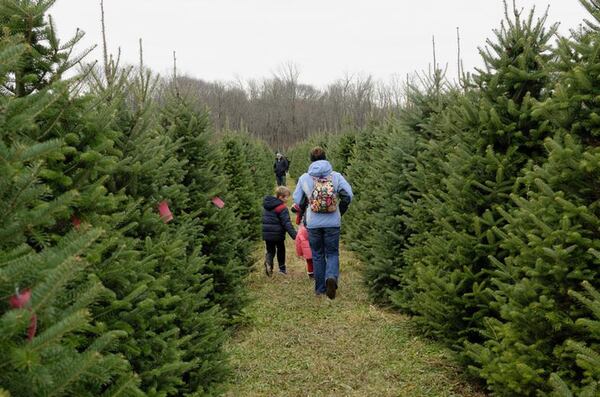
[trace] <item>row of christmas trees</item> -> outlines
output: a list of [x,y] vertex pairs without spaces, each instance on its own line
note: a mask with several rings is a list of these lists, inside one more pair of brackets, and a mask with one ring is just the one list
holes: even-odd
[[253,242],[258,236],[260,197],[270,189],[270,156],[266,147],[242,134],[210,135],[207,113],[198,113],[168,84],[162,84],[143,68],[120,68],[115,59],[107,58],[104,67],[87,66],[79,76],[66,80],[60,76],[82,59],[72,53],[82,34],[63,44],[57,39],[53,23],[45,14],[54,1],[7,1],[0,2],[0,355],[0,396],[50,396],[207,395],[218,394],[229,371],[222,347],[232,327],[242,321],[247,295],[242,282],[249,270]]
[[600,293],[600,192],[600,2],[580,0],[592,15],[584,27],[553,43],[557,27],[546,24],[546,18],[507,9],[506,19],[481,53],[485,66],[455,86],[447,83],[439,70],[422,79],[422,85],[410,87],[407,104],[399,115],[383,125],[358,133],[318,137],[301,145],[291,154],[292,173],[299,173],[307,164],[302,154],[314,143],[326,146],[336,169],[346,173],[356,193],[354,205],[344,220],[346,243],[360,254],[366,266],[365,279],[373,299],[412,314],[423,330],[455,348],[470,371],[482,379],[493,394],[508,396],[567,395],[596,396],[600,394]]

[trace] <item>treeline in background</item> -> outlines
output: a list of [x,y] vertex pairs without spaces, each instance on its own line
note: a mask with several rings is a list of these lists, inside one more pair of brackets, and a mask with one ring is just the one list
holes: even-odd
[[410,86],[398,115],[359,131],[314,136],[290,150],[292,176],[298,176],[307,169],[309,148],[323,145],[336,170],[345,173],[356,194],[343,226],[345,242],[365,263],[365,281],[373,300],[414,316],[420,330],[455,349],[466,368],[498,396],[599,396],[600,386],[600,166],[600,2],[580,0],[590,14],[589,21],[566,37],[557,37],[556,26],[548,23],[544,15],[507,9],[506,18],[481,51],[484,66],[458,84],[449,84],[440,68],[422,78],[423,84]]
[[53,1],[0,1],[0,258],[0,396],[116,396],[219,395],[230,372],[222,346],[233,328],[245,321],[244,308],[248,300],[243,282],[253,262],[254,241],[259,238],[260,201],[273,185],[269,147],[248,135],[234,132],[213,134],[207,111],[199,111],[174,84],[163,84],[142,64],[135,68],[120,68],[117,58],[106,54],[102,65],[86,65],[80,74],[65,80],[62,75],[85,58],[86,50],[78,56],[75,47],[83,35],[78,32],[72,40],[60,42],[47,12]]
[[284,150],[316,133],[323,132],[333,133],[342,131],[347,128],[364,128],[373,120],[381,121],[398,110],[404,101],[406,80],[397,76],[386,82],[376,81],[369,75],[348,75],[322,88],[300,83],[300,70],[294,63],[288,63],[281,66],[272,77],[258,80],[227,82],[209,82],[184,76],[178,77],[177,82],[180,88],[198,109],[209,108],[212,122],[217,131],[226,130],[245,131],[263,140],[276,150]]

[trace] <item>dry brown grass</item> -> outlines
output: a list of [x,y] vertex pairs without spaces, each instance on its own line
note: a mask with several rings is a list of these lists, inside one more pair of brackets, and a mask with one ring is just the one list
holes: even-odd
[[248,309],[252,324],[237,334],[228,346],[235,374],[227,396],[479,396],[483,395],[466,383],[450,352],[429,340],[413,335],[409,318],[383,310],[370,304],[360,278],[360,263],[344,250],[341,254],[341,276],[337,299],[332,301],[314,296],[312,283],[305,274],[304,261],[295,257],[292,241],[288,240],[288,276],[276,275],[271,278],[265,277],[260,262],[249,280],[254,301]]

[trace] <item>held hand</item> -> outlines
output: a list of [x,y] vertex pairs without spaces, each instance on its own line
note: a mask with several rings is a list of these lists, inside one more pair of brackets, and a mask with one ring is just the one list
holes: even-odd
[[302,213],[300,210],[299,206],[296,204],[294,204],[291,209],[292,212],[296,214],[296,216],[295,221],[296,225],[300,225],[302,218]]

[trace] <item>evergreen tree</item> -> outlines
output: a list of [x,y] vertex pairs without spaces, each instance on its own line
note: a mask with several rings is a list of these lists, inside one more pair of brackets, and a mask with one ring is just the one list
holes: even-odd
[[381,193],[388,182],[384,176],[387,170],[387,163],[379,161],[389,142],[392,129],[371,127],[370,129],[357,136],[353,149],[352,156],[347,171],[347,177],[352,186],[354,193],[352,208],[344,218],[344,223],[349,245],[355,251],[361,253],[362,259],[369,263],[374,256],[373,245],[377,239],[383,235],[374,223],[374,217],[382,207],[387,198]]
[[380,194],[385,198],[374,220],[374,228],[378,231],[373,246],[373,257],[366,268],[366,278],[371,296],[378,301],[384,303],[391,303],[404,310],[409,310],[410,292],[406,279],[414,278],[411,269],[407,267],[403,253],[409,244],[409,237],[415,230],[419,230],[416,224],[411,224],[410,213],[423,224],[428,224],[427,217],[422,217],[420,211],[427,207],[420,201],[423,197],[422,193],[440,186],[440,181],[432,178],[441,178],[441,173],[433,172],[447,149],[447,140],[439,125],[444,111],[454,99],[456,92],[445,80],[444,73],[438,68],[433,73],[420,77],[421,87],[410,85],[406,87],[408,102],[400,112],[397,120],[390,121],[391,134],[383,151],[375,160],[383,163],[378,172],[386,181]]
[[[227,192],[226,196],[227,200],[231,205],[237,217],[244,222],[242,229],[242,238],[248,241],[257,240],[260,236],[262,199],[261,192],[254,191],[253,176],[249,167],[250,161],[244,146],[244,137],[238,134],[228,133],[220,138],[220,158],[219,164],[227,182]],[[271,192],[262,192],[263,195]]]
[[[3,364],[0,373],[0,383],[13,395],[100,395],[116,395],[114,388],[105,388],[115,379],[119,379],[120,395],[136,395],[136,379],[123,375],[128,373],[129,364],[118,355],[101,353],[111,349],[115,340],[124,336],[122,330],[90,335],[90,307],[108,292],[93,273],[83,276],[83,270],[91,266],[87,258],[89,248],[102,232],[94,229],[81,233],[71,232],[55,244],[38,252],[46,243],[45,230],[56,225],[78,196],[71,190],[53,198],[51,188],[41,180],[50,159],[61,157],[64,146],[60,139],[39,143],[29,143],[18,133],[12,132],[11,127],[35,124],[39,105],[47,104],[49,93],[43,91],[26,98],[0,97],[4,108],[21,109],[22,113],[11,112],[0,121],[3,133],[0,143],[0,196],[5,204],[2,215],[0,254],[0,296],[11,297],[11,308],[8,301],[0,302],[0,340]],[[23,106],[23,102],[33,105],[40,102],[37,106]]]
[[[228,334],[224,326],[239,321],[246,299],[243,280],[250,262],[251,237],[249,226],[259,227],[252,204],[263,193],[256,189],[266,168],[260,159],[266,147],[251,140],[238,139],[240,167],[248,171],[240,185],[250,199],[239,206],[247,216],[237,214],[235,204],[218,210],[210,199],[227,192],[227,173],[220,168],[220,147],[207,132],[207,115],[191,112],[183,102],[173,101],[162,110],[155,98],[155,77],[141,66],[138,70],[120,68],[118,62],[106,61],[103,72],[94,67],[69,82],[60,82],[62,73],[81,59],[69,57],[81,34],[65,44],[58,43],[51,20],[44,16],[53,1],[7,1],[0,4],[0,75],[3,88],[0,123],[2,127],[0,195],[6,202],[0,247],[0,291],[15,295],[15,286],[26,286],[33,292],[26,305],[10,311],[7,302],[0,304],[0,344],[5,341],[0,393],[47,395],[219,395],[228,370],[222,346]],[[39,320],[36,337],[32,328],[34,316]],[[24,300],[28,290],[10,299]],[[32,342],[24,341],[25,330]]]
[[226,180],[220,169],[219,150],[210,133],[208,114],[199,114],[183,99],[172,96],[163,110],[163,124],[171,136],[181,142],[177,154],[180,160],[185,161],[187,172],[183,182],[189,191],[190,198],[183,210],[197,219],[199,223],[198,233],[194,236],[194,240],[208,260],[205,270],[212,276],[213,284],[211,299],[225,310],[229,318],[233,321],[239,316],[247,300],[243,283],[248,268],[243,265],[248,261],[249,245],[243,241],[240,229],[243,224],[236,216],[235,209],[227,203],[224,208],[217,208],[212,202],[212,198],[226,196]]
[[24,49],[19,58],[18,64],[14,65],[13,73],[4,80],[2,84],[4,93],[22,97],[40,90],[61,79],[63,74],[81,61],[92,49],[88,49],[74,58],[72,55],[74,48],[83,37],[84,33],[78,30],[74,37],[62,44],[57,36],[57,32],[52,19],[47,17],[47,12],[56,0],[8,0],[0,3],[0,26],[4,27],[0,33],[0,40],[17,36]]
[[487,68],[473,77],[477,88],[476,95],[465,96],[457,105],[450,107],[443,128],[447,131],[459,131],[459,135],[445,143],[449,149],[443,159],[441,185],[434,191],[427,188],[420,203],[425,205],[433,224],[417,232],[413,240],[416,244],[407,251],[406,255],[416,276],[410,283],[413,296],[411,307],[418,316],[418,321],[430,332],[459,347],[463,340],[479,340],[483,318],[489,314],[491,297],[489,291],[489,255],[503,257],[492,229],[503,222],[496,209],[505,203],[521,170],[531,161],[540,161],[543,157],[542,137],[547,133],[546,122],[533,118],[532,105],[546,95],[549,75],[546,65],[550,59],[548,41],[555,31],[555,26],[545,29],[545,16],[535,21],[533,11],[525,19],[514,9],[514,18],[508,17],[499,30],[495,31],[497,42],[488,41],[489,49],[481,52]]
[[[598,287],[597,265],[598,261],[598,193],[594,182],[598,175],[599,153],[596,142],[598,106],[593,102],[600,85],[597,78],[599,37],[595,28],[582,32],[574,32],[572,39],[561,39],[558,64],[558,82],[552,98],[537,106],[535,112],[538,117],[551,120],[556,135],[545,143],[549,153],[547,161],[541,166],[528,171],[519,182],[530,190],[527,194],[513,194],[511,198],[517,207],[502,214],[508,224],[496,233],[503,238],[501,245],[508,254],[503,258],[496,257],[495,284],[499,287],[493,296],[500,315],[488,320],[487,341],[482,345],[470,346],[471,356],[477,361],[478,373],[486,379],[492,390],[505,393],[516,392],[527,395],[550,392],[549,377],[553,372],[569,385],[577,388],[584,375],[576,366],[570,339],[594,343],[595,337],[587,338],[575,321],[584,315],[581,308],[569,295],[568,290],[576,290],[580,282],[588,282],[594,288]],[[598,4],[585,1],[584,3],[598,15]]]
[[592,252],[598,249],[597,230],[598,220],[593,208],[585,205],[596,196],[589,184],[597,171],[593,169],[586,170],[580,159],[590,156],[568,135],[564,141],[548,140],[548,146],[551,152],[548,162],[541,167],[527,173],[523,180],[532,187],[527,197],[512,196],[518,207],[504,216],[509,222],[498,234],[504,236],[501,246],[509,252],[502,262],[495,260],[497,267],[493,277],[498,289],[494,294],[500,317],[486,319],[488,340],[482,345],[471,346],[469,352],[479,368],[478,373],[485,378],[490,388],[499,393],[533,395],[539,390],[548,391],[548,378],[551,372],[556,372],[567,381],[577,378],[572,356],[566,352],[566,340],[580,334],[574,326],[574,320],[582,314],[580,307],[572,302],[566,292],[583,280],[594,280],[596,276],[592,266],[597,260]]
[[377,302],[386,305],[392,303],[398,307],[402,307],[398,294],[407,291],[402,287],[405,267],[402,254],[407,245],[409,232],[403,219],[405,212],[402,206],[407,198],[409,186],[407,174],[411,169],[411,161],[416,149],[416,137],[405,129],[399,122],[395,121],[384,127],[391,130],[391,134],[387,138],[388,145],[374,160],[375,164],[379,164],[377,174],[386,181],[379,191],[375,190],[370,194],[382,196],[380,207],[371,215],[372,241],[370,249],[372,254],[365,268],[365,280],[371,297]]
[[244,132],[244,145],[249,168],[252,175],[253,183],[255,187],[254,192],[261,200],[265,194],[269,194],[273,188],[273,171],[272,152],[265,142],[255,138]]
[[[327,154],[327,158],[332,164],[334,170],[343,174],[347,174],[348,169],[351,163],[355,147],[357,143],[357,135],[356,131],[351,131],[350,130],[334,134],[330,134],[326,136],[327,141],[325,145]],[[308,160],[311,147],[304,153],[304,157]],[[372,128],[378,128],[374,124]],[[308,166],[304,170],[306,173]]]
[[[196,239],[203,229],[192,213],[186,212],[191,203],[191,194],[185,185],[187,159],[178,156],[184,140],[161,125],[160,112],[153,100],[154,81],[149,72],[141,69],[128,86],[129,97],[111,95],[111,101],[121,101],[117,127],[122,133],[117,145],[122,154],[119,165],[108,184],[112,192],[124,191],[130,201],[137,204],[136,210],[130,213],[129,221],[134,222],[127,234],[131,236],[145,236],[136,248],[141,251],[139,259],[148,271],[144,278],[151,281],[142,291],[136,289],[129,292],[139,303],[135,306],[128,305],[126,313],[120,315],[131,334],[131,344],[126,347],[125,353],[141,377],[143,390],[150,395],[168,395],[188,392],[204,394],[215,393],[226,372],[221,347],[225,335],[221,310],[213,298],[213,282],[207,269],[208,264]],[[174,218],[161,220],[156,207],[163,201],[169,206]],[[111,77],[108,81],[121,81]]]
[[[105,228],[106,232],[96,245],[89,246],[86,255],[92,271],[110,290],[94,308],[92,314],[95,321],[88,327],[92,335],[110,335],[116,332],[126,336],[118,345],[118,351],[130,359],[136,371],[141,373],[145,391],[148,390],[147,374],[131,352],[142,351],[138,346],[162,346],[156,342],[159,338],[167,342],[161,352],[166,359],[181,353],[177,350],[176,325],[173,321],[167,325],[172,332],[157,332],[155,337],[148,339],[148,326],[159,316],[157,308],[166,300],[161,292],[157,297],[157,290],[165,290],[165,277],[151,279],[151,274],[157,263],[151,252],[143,253],[146,248],[133,232],[142,222],[134,218],[138,202],[127,197],[125,190],[120,188],[110,191],[105,187],[127,163],[123,150],[114,143],[124,136],[114,129],[113,118],[118,100],[107,103],[100,97],[72,95],[71,86],[61,83],[54,83],[48,101],[39,109],[34,125],[23,131],[31,140],[42,141],[57,138],[66,143],[58,154],[52,157],[40,175],[48,183],[48,195],[58,197],[69,193],[75,197],[54,223],[46,226],[44,230],[36,236],[36,243],[41,247],[62,241],[63,235],[73,228],[87,230],[89,224]],[[33,7],[32,12],[45,12],[42,2],[28,2],[27,6]],[[156,356],[149,356],[151,362],[169,370],[172,363],[156,360]],[[116,390],[132,382],[123,377],[113,385]],[[109,87],[111,97],[120,98],[118,91],[121,87]],[[88,286],[87,277],[83,276],[72,283]],[[29,71],[34,74],[37,63],[31,63]],[[175,373],[174,378],[179,384],[182,378]],[[166,389],[173,386],[167,382],[162,382]],[[46,31],[54,30],[49,21]],[[40,75],[49,74],[41,69]],[[18,64],[27,64],[27,59]],[[149,152],[149,147],[140,146]],[[32,91],[40,88],[39,83]],[[61,58],[65,63],[71,60]],[[19,76],[18,69],[13,75]],[[28,126],[20,121],[20,126]],[[41,23],[46,20],[40,16]],[[136,336],[134,330],[140,331]]]
[[574,291],[569,291],[569,294],[585,306],[593,315],[595,319],[585,318],[585,317],[577,319],[576,325],[587,331],[586,339],[593,341],[593,345],[589,346],[584,343],[571,340],[567,342],[567,347],[576,354],[576,360],[579,367],[584,370],[582,378],[571,388],[555,373],[551,375],[550,382],[554,389],[554,395],[562,397],[564,396],[571,397],[575,395],[583,397],[591,397],[596,395],[600,390],[600,307],[600,293],[596,290],[587,282],[581,283],[587,292],[584,294]]

